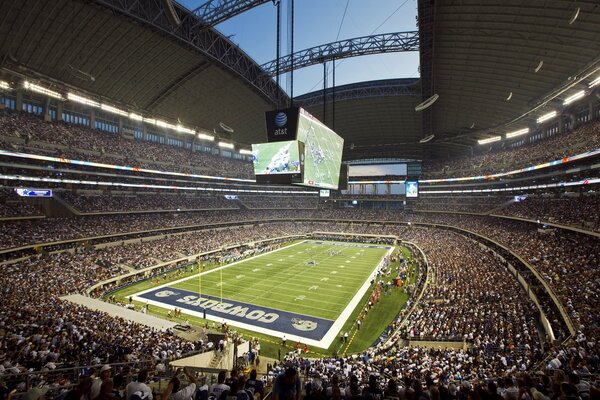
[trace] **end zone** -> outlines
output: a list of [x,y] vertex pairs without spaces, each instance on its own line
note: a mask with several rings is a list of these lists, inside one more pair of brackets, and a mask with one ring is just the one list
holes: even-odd
[[[268,307],[253,305],[225,298],[221,301],[213,296],[200,297],[198,293],[171,287],[177,283],[192,279],[196,279],[201,275],[211,273],[245,261],[241,260],[209,271],[152,288],[132,295],[134,300],[151,305],[169,309],[179,308],[184,313],[220,323],[225,322],[229,325],[281,338],[284,336],[291,341],[296,341],[322,348],[328,348],[334,340],[370,286],[370,282],[376,275],[378,269],[385,256],[375,267],[367,279],[351,299],[335,321]],[[273,251],[256,256],[257,257],[291,247],[301,243],[316,243],[312,241],[306,240]],[[376,246],[388,249],[387,256],[393,251],[393,246]],[[349,246],[358,247],[358,244],[348,243]],[[370,247],[374,245],[363,245]]]

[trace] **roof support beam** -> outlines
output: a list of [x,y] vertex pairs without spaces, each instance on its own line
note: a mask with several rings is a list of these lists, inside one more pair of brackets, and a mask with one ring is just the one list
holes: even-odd
[[213,26],[248,10],[255,7],[272,0],[209,0],[198,7],[192,12],[207,26]]
[[[410,31],[373,35],[343,40],[314,47],[296,52],[290,55],[283,56],[279,59],[280,75],[289,72],[293,69],[298,69],[336,59],[336,60],[363,55],[396,52],[419,51],[419,35],[418,31]],[[272,76],[276,74],[277,60],[273,60],[262,65],[266,73]]]
[[[273,79],[265,74],[259,65],[228,39],[212,28],[206,29],[206,25],[191,12],[179,6],[175,6],[182,23],[174,28],[169,21],[159,0],[104,0],[92,0],[96,3],[114,12],[147,24],[163,35],[176,39],[190,46],[212,60],[238,75],[267,99],[274,104],[286,103],[288,96],[278,87]],[[256,5],[260,2],[255,1]]]
[[[359,99],[379,97],[410,96],[416,96],[420,97],[420,90],[419,79],[405,78],[407,79],[394,79],[371,82],[363,82],[356,84],[345,85],[335,88],[335,102]],[[312,108],[323,104],[323,90],[319,90],[295,98],[294,101],[305,108]],[[334,103],[333,92],[333,88],[328,88],[325,92],[327,103]]]

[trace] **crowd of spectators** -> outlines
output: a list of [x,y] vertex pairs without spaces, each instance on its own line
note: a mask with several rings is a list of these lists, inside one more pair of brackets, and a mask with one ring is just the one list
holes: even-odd
[[597,338],[600,330],[600,318],[595,310],[600,309],[600,292],[599,288],[600,278],[600,242],[596,237],[560,229],[546,229],[530,223],[491,217],[459,216],[436,216],[436,221],[462,227],[493,239],[514,251],[533,266],[554,290],[569,314],[576,328],[584,332],[587,336]]
[[497,212],[502,215],[508,215],[566,225],[576,226],[581,228],[598,232],[600,231],[600,196],[598,195],[582,195],[575,197],[566,196],[556,197],[527,197],[524,201],[518,202],[513,202],[507,207]]
[[3,365],[2,373],[17,374],[29,370],[53,369],[78,363],[82,365],[94,365],[103,362],[117,362],[153,358],[158,360],[193,350],[194,344],[171,336],[171,335],[65,301],[59,300],[60,296],[80,292],[96,282],[124,272],[118,266],[104,267],[97,264],[94,251],[81,254],[62,253],[31,258],[27,260],[2,266],[0,270],[0,290],[2,301],[0,316],[0,356]]
[[[363,383],[373,371],[379,374],[382,369],[409,372],[407,378],[416,379],[435,377],[442,382],[458,379],[474,379],[519,373],[530,369],[542,356],[536,321],[537,311],[502,263],[477,244],[457,234],[429,228],[360,223],[349,220],[411,220],[415,222],[431,222],[461,227],[487,236],[515,251],[534,267],[551,286],[565,306],[582,339],[575,346],[575,355],[570,348],[554,357],[564,364],[575,358],[570,368],[585,366],[598,369],[588,361],[598,354],[598,326],[600,248],[597,239],[588,235],[560,230],[544,230],[535,224],[492,217],[371,210],[245,210],[189,213],[193,221],[203,224],[207,222],[291,219],[326,219],[320,222],[281,222],[249,225],[247,229],[212,230],[74,254],[65,253],[38,257],[0,267],[0,288],[5,305],[0,313],[0,325],[6,333],[0,340],[0,351],[11,365],[36,368],[52,363],[77,360],[83,362],[111,360],[137,358],[147,353],[159,358],[163,355],[176,355],[194,347],[188,342],[58,300],[57,296],[81,291],[98,281],[123,272],[120,265],[129,263],[138,268],[148,265],[131,259],[131,255],[142,255],[145,261],[167,260],[231,244],[288,234],[298,234],[316,231],[340,231],[361,234],[394,234],[417,244],[426,252],[435,277],[415,312],[408,320],[404,331],[407,338],[466,339],[470,347],[464,351],[414,348],[375,348],[351,362],[345,378],[358,373]],[[168,214],[164,216],[110,216],[60,220],[66,236],[78,225],[78,234],[117,232],[135,228],[163,227],[174,217]],[[321,374],[331,366],[338,371],[340,359],[314,361],[311,372]],[[14,221],[5,226],[29,226],[34,233],[47,221],[21,223]],[[57,225],[56,220],[50,219],[48,227]],[[49,236],[39,236],[39,242]]]
[[[0,145],[6,149],[39,151],[61,157],[155,169],[177,172],[218,175],[241,178],[253,178],[253,168],[251,162],[216,155],[143,140],[125,138],[120,135],[61,122],[47,122],[35,115],[2,110],[0,114]],[[594,149],[600,148],[600,121],[591,121],[567,133],[559,134],[515,148],[505,148],[449,160],[428,160],[423,163],[423,174],[420,179],[425,179],[473,175],[483,175],[500,172],[558,159]]]
[[418,211],[430,211],[453,212],[480,213],[488,213],[493,210],[500,207],[504,204],[511,200],[510,198],[497,196],[486,197],[482,196],[474,197],[452,196],[454,197],[442,196],[420,196],[413,206],[413,210]]
[[435,273],[435,279],[421,300],[407,328],[409,338],[430,338],[434,340],[467,340],[486,349],[490,349],[489,353],[501,354],[506,350],[517,348],[525,352],[532,352],[539,348],[536,321],[539,313],[533,304],[526,296],[524,290],[499,259],[488,250],[484,250],[476,243],[453,232],[428,229],[418,235],[410,233],[409,238],[417,243],[426,252],[430,266]]
[[206,152],[197,152],[173,146],[135,139],[129,139],[117,134],[61,122],[46,122],[40,117],[26,113],[19,113],[5,110],[0,113],[0,146],[8,150],[25,150],[30,149],[59,157],[88,161],[178,172],[249,178],[253,177],[252,163],[228,157],[223,157]]
[[224,196],[204,196],[182,195],[178,193],[167,194],[142,192],[138,193],[107,194],[101,193],[88,194],[84,193],[61,192],[57,194],[69,204],[78,210],[85,213],[104,212],[156,211],[161,210],[169,210],[173,211],[186,210],[219,209],[234,209],[238,208],[236,203],[226,199]]
[[96,250],[98,261],[103,265],[124,265],[138,269],[144,268],[164,262],[229,246],[266,238],[285,236],[299,232],[305,233],[309,231],[300,229],[296,224],[281,222],[261,226],[257,226],[247,229],[236,227],[221,229],[211,229],[180,235],[172,235],[167,238],[148,241],[137,241],[133,243],[104,248]]
[[[0,250],[14,247],[61,240],[70,240],[103,235],[113,235],[123,233],[189,226],[205,226],[211,224],[273,220],[322,220],[349,221],[383,221],[423,223],[434,222],[453,217],[442,213],[421,213],[408,210],[388,210],[345,208],[288,209],[278,208],[274,209],[242,209],[177,212],[169,212],[153,214],[121,214],[97,216],[87,216],[79,218],[47,218],[36,221],[18,220],[0,221]],[[576,215],[576,202],[570,202],[571,207],[565,210],[566,215]],[[593,208],[594,200],[590,200],[590,206],[578,208],[584,213]],[[562,207],[555,207],[556,215],[562,211]],[[551,218],[547,215],[548,219],[559,220],[560,216]],[[597,213],[589,218],[594,221]],[[494,213],[502,214],[503,210],[498,210]],[[21,232],[29,232],[23,236]]]
[[[209,224],[271,220],[319,219],[326,220],[397,220],[403,214],[391,211],[365,210],[358,213],[352,210],[296,209],[251,210],[233,210],[224,210],[189,212],[179,212],[135,215],[127,214],[95,216],[87,216],[79,218],[47,218],[41,221],[0,221],[0,250],[14,247],[61,240],[72,240],[81,238],[141,231],[190,226],[205,226]],[[29,232],[23,236],[21,232]]]
[[423,179],[477,175],[485,175],[491,173],[501,172],[555,160],[592,150],[600,148],[600,121],[593,121],[579,127],[567,133],[554,135],[544,140],[538,140],[533,143],[514,148],[502,148],[484,153],[475,154],[449,160],[430,160],[423,163]]
[[[175,147],[136,139],[127,139],[119,135],[85,127],[57,122],[47,122],[32,114],[3,111],[0,115],[0,145],[7,149],[33,149],[61,157],[108,163],[125,164],[130,166],[190,173],[224,175],[234,177],[253,178],[253,168],[250,162]],[[450,160],[429,160],[423,163],[423,175],[420,179],[428,179],[452,176],[481,175],[509,170],[558,159],[594,149],[600,148],[600,122],[595,121],[583,125],[567,133],[554,135],[548,138],[515,148],[495,150],[484,154],[471,155]]]
[[[449,367],[441,373],[432,373],[428,366],[433,365],[470,365],[474,371],[479,369],[479,363],[477,359],[461,352],[413,348],[403,348],[392,357],[386,360],[377,355],[373,358],[360,359],[352,358],[326,358],[308,361],[298,357],[290,356],[272,370],[275,377],[274,392],[278,391],[278,384],[292,393],[290,399],[305,397],[309,399],[343,399],[456,400],[519,400],[526,399],[539,400],[562,399],[585,400],[597,398],[600,394],[598,383],[585,364],[566,368],[532,372],[516,372],[497,377],[487,378],[483,375],[474,374],[467,379],[459,373],[453,375]],[[565,360],[573,355],[565,353]],[[283,380],[292,375],[293,379]],[[421,361],[426,361],[424,367]]]
[[39,216],[43,214],[37,207],[24,201],[10,188],[0,188],[0,218],[7,218],[27,216]]
[[507,171],[560,159],[600,148],[600,121],[596,120],[585,124],[567,133],[554,135],[544,140],[540,140],[515,148],[503,148],[485,153],[472,154],[459,158],[453,158],[449,160],[428,160],[423,163],[423,173],[420,179],[428,179],[467,176],[476,176]]
[[319,197],[308,195],[302,195],[300,196],[240,196],[239,198],[241,203],[249,209],[316,209],[319,205]]

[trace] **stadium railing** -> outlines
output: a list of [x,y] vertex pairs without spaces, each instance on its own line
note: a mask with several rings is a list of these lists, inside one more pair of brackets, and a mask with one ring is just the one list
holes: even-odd
[[[52,369],[48,368],[36,371],[26,371],[15,374],[11,373],[4,374],[2,378],[6,384],[10,385],[22,383],[26,390],[21,392],[14,392],[13,397],[18,397],[24,395],[29,388],[42,386],[49,388],[46,398],[59,398],[60,394],[77,386],[82,379],[88,377],[94,372],[99,373],[99,370],[102,365],[76,365],[66,366]],[[169,377],[169,369],[167,368],[163,371],[159,371],[155,366],[155,360],[142,360],[132,362],[114,363],[108,364],[111,368],[113,377],[118,373],[122,374],[125,378],[124,383],[125,385],[136,379],[139,371],[143,369],[148,369],[151,378],[156,380],[160,387],[165,379]]]

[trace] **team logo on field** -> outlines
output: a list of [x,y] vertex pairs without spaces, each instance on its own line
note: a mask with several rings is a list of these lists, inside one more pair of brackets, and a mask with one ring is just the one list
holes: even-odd
[[155,293],[156,298],[157,297],[168,297],[176,295],[179,295],[179,293],[169,290],[165,290]]
[[292,318],[291,321],[294,328],[301,331],[312,331],[316,329],[318,325],[318,323],[314,321],[304,320],[297,318]]

